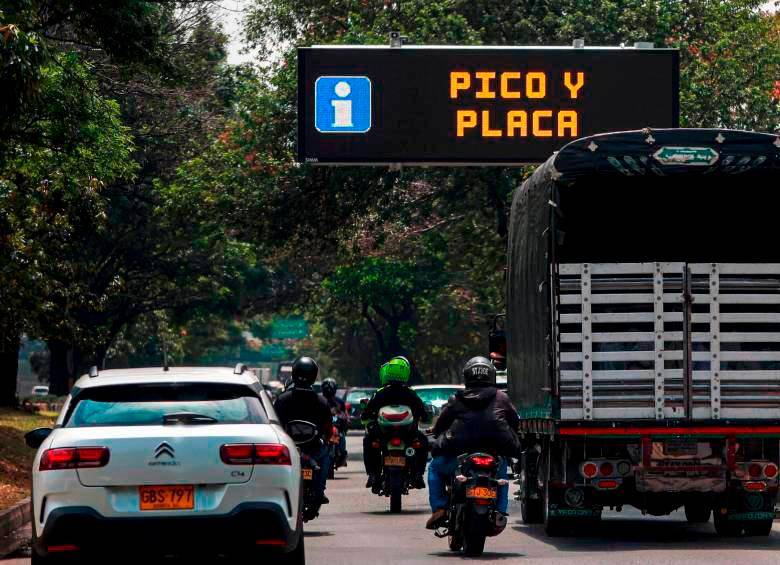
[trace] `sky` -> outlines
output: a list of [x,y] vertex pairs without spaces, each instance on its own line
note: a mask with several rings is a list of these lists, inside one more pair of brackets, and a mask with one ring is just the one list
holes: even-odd
[[[228,47],[228,62],[232,64],[236,64],[256,61],[256,53],[252,52],[246,53],[242,53],[243,47],[241,37],[242,22],[245,11],[251,0],[219,0],[219,6],[220,18],[223,24],[225,32],[230,36],[230,41]],[[764,3],[764,8],[768,10],[777,11],[780,7],[780,0],[772,0]]]

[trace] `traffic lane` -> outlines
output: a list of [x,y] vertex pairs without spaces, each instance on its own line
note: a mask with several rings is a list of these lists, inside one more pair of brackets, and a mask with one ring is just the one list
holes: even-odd
[[[665,517],[642,517],[638,511],[627,507],[622,513],[607,512],[601,523],[577,536],[548,538],[540,525],[526,526],[519,519],[519,506],[513,501],[510,506],[510,524],[500,536],[488,539],[484,557],[468,561],[486,562],[491,561],[550,563],[600,564],[607,562],[628,563],[739,563],[749,559],[752,565],[776,564],[780,555],[780,529],[776,523],[772,536],[764,538],[718,538],[711,523],[692,526],[687,524],[681,512]],[[332,503],[323,507],[319,517],[306,525],[306,547],[308,564],[329,564],[430,563],[441,560],[461,560],[460,555],[448,552],[446,539],[439,539],[423,528],[429,512],[426,491],[413,491],[403,499],[404,509],[400,515],[389,514],[389,500],[372,494],[365,487],[365,475],[362,464],[362,433],[351,433],[347,439],[350,455],[348,467],[337,471],[335,479],[329,481],[327,493]],[[24,556],[0,561],[4,565],[29,565],[29,558]],[[171,559],[159,563],[174,563]],[[226,559],[212,562],[227,563]]]
[[[621,513],[606,512],[601,523],[577,536],[547,537],[540,525],[525,526],[519,518],[519,505],[513,501],[510,505],[510,524],[500,536],[487,539],[485,556],[474,561],[597,563],[613,562],[628,563],[697,563],[708,562],[719,563],[740,562],[749,557],[751,564],[778,563],[780,546],[780,525],[776,524],[771,537],[722,539],[716,535],[712,524],[688,525],[681,511],[665,517],[642,516],[639,511],[626,507]],[[399,515],[388,514],[389,502],[364,488],[365,478],[362,463],[362,434],[352,433],[348,436],[349,466],[337,472],[336,479],[329,482],[328,494],[332,504],[323,507],[320,517],[306,525],[308,563],[320,564],[409,563],[428,563],[443,559],[461,559],[460,555],[448,552],[446,539],[437,539],[423,527],[429,511],[426,491],[413,491],[403,499],[404,511]]]

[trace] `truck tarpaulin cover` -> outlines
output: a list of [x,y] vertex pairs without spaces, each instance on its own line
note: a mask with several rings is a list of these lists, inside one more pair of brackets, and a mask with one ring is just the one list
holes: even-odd
[[739,131],[698,129],[632,131],[598,135],[576,140],[548,159],[517,191],[512,204],[510,225],[507,327],[510,393],[524,414],[551,417],[557,414],[554,344],[551,317],[551,265],[555,263],[672,261],[703,262],[780,262],[780,136]]

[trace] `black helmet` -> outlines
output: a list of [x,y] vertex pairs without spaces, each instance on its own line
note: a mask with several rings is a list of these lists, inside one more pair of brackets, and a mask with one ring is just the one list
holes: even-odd
[[327,378],[322,381],[321,391],[323,395],[328,396],[333,396],[336,394],[338,387],[336,380],[332,378]]
[[495,385],[496,381],[496,369],[489,359],[481,356],[477,356],[467,361],[463,368],[463,376],[466,387]]
[[301,357],[296,359],[292,368],[292,380],[296,388],[309,389],[316,380],[319,372],[319,368],[315,360],[310,357]]

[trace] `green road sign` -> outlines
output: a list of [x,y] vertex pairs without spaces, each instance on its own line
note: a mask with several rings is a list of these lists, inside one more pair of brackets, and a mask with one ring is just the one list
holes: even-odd
[[307,320],[300,318],[275,318],[272,324],[271,331],[271,337],[275,339],[303,339],[307,337],[309,333]]
[[281,344],[268,344],[261,347],[260,354],[261,359],[269,361],[282,360],[288,359],[290,356],[290,351]]
[[713,148],[705,147],[665,147],[660,148],[654,155],[654,158],[663,165],[709,166],[717,162],[719,155]]

